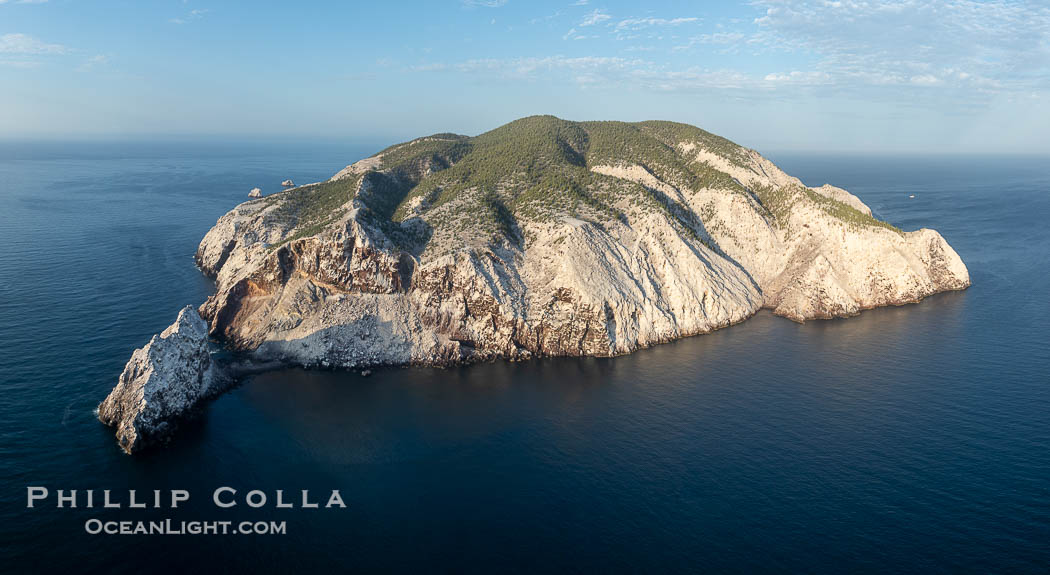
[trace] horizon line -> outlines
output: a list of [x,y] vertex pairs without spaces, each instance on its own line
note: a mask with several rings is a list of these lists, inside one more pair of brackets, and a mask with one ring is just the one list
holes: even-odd
[[[88,144],[135,144],[152,143],[156,144],[269,145],[284,143],[299,145],[310,143],[337,145],[376,146],[376,153],[386,147],[433,135],[428,134],[405,139],[396,135],[341,136],[330,134],[267,134],[163,133],[149,134],[128,133],[124,134],[88,134],[0,136],[0,145],[65,145]],[[942,150],[869,148],[848,148],[826,149],[800,146],[794,147],[783,145],[753,147],[731,140],[741,146],[758,152],[763,155],[793,153],[832,155],[873,155],[877,156],[912,155],[951,157],[970,157],[974,156],[1050,158],[1050,151],[1046,152],[1011,150]],[[477,135],[463,134],[472,137]]]

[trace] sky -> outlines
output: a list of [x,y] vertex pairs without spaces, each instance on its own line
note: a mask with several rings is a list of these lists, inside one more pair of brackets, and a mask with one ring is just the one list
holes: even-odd
[[185,138],[195,137],[298,138],[390,143],[437,132],[476,134],[529,114],[551,114],[571,120],[671,120],[693,124],[758,150],[1050,154],[1050,2],[753,0],[749,2],[450,0],[419,2],[289,2],[178,0],[0,0],[0,139]]

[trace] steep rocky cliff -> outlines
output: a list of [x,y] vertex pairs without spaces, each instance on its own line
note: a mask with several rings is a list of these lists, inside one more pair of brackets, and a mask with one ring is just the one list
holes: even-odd
[[202,241],[196,258],[203,271],[217,278],[217,292],[200,309],[215,337],[258,358],[311,365],[440,364],[496,357],[521,358],[539,355],[611,355],[741,322],[764,306],[795,321],[846,316],[877,306],[914,302],[936,292],[968,287],[968,271],[951,247],[934,230],[903,231],[874,218],[865,203],[838,187],[808,188],[758,154],[692,126],[665,122],[570,122],[551,117],[529,117],[473,138],[444,133],[397,145],[342,170],[329,181],[300,187],[239,205],[223,217]]
[[209,354],[207,325],[192,306],[187,306],[179,314],[174,323],[133,353],[114,389],[98,407],[98,417],[103,423],[115,427],[118,442],[124,451],[131,453],[167,436],[178,419],[184,416],[209,395],[220,391],[218,383],[222,379],[214,368]]

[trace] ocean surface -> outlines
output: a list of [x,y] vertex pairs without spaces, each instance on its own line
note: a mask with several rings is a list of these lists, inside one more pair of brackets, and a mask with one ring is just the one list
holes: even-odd
[[[198,566],[243,571],[489,572],[1047,572],[1050,558],[1050,159],[1013,157],[914,157],[769,154],[775,162],[810,185],[832,183],[856,193],[878,216],[908,230],[931,226],[942,233],[970,267],[972,289],[933,296],[920,304],[865,312],[856,318],[798,324],[762,312],[742,325],[611,359],[552,359],[513,364],[499,362],[458,369],[383,368],[366,378],[354,372],[287,370],[257,375],[216,401],[166,449],[126,457],[92,411],[111,389],[131,352],[173,321],[181,306],[203,302],[214,286],[194,268],[192,256],[203,233],[254,186],[276,192],[281,180],[317,181],[387,144],[0,143],[0,485],[0,572],[174,572]],[[54,500],[27,510],[26,486],[107,490],[126,501],[126,490],[188,489],[192,499],[175,510],[55,509]],[[88,535],[83,525],[88,520],[285,520],[286,535]],[[242,497],[250,489],[301,491],[323,501],[339,488],[347,509],[250,509]],[[216,510],[210,495],[219,485],[238,489],[240,505]]]

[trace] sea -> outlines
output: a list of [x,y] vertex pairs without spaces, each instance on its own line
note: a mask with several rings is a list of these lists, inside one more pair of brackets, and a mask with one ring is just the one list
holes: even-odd
[[[93,411],[114,385],[131,353],[172,322],[181,307],[205,301],[215,286],[196,269],[192,257],[203,234],[254,187],[275,193],[283,180],[317,182],[390,142],[180,141],[163,142],[0,142],[0,541],[2,572],[190,572],[725,573],[1046,573],[1050,559],[1050,157],[768,153],[772,160],[809,185],[834,184],[854,192],[880,217],[908,231],[928,226],[941,232],[971,270],[971,289],[933,296],[918,304],[867,311],[854,318],[797,324],[764,311],[738,326],[612,358],[562,358],[453,368],[381,368],[365,378],[360,372],[290,369],[254,375],[212,403],[167,446],[130,457],[118,450],[113,431],[98,422]],[[91,534],[92,525],[171,520],[284,525],[284,534]],[[160,489],[162,508],[127,509],[130,488],[150,503]],[[233,489],[234,507],[216,508],[212,493],[221,486]],[[57,507],[55,493],[79,490],[79,507]],[[46,487],[51,497],[28,508],[29,487]],[[190,499],[170,509],[169,490],[189,491]],[[101,509],[102,490],[109,490],[121,509]],[[248,506],[253,489],[268,496],[264,507]],[[333,489],[346,505],[325,508]],[[293,507],[274,507],[277,489]],[[86,490],[94,490],[95,508],[85,507]],[[301,491],[320,506],[304,509]]]

